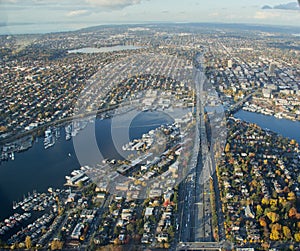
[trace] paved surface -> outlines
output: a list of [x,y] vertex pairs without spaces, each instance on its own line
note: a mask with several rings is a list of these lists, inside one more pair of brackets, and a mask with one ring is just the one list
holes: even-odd
[[[209,242],[213,240],[212,234],[211,217],[210,191],[209,186],[209,181],[211,174],[211,161],[209,161],[208,153],[207,138],[204,119],[203,118],[204,112],[203,99],[204,95],[203,88],[205,81],[205,75],[201,71],[201,63],[198,70],[196,70],[195,81],[195,89],[197,97],[196,108],[196,115],[197,128],[194,152],[191,161],[191,165],[195,166],[191,171],[185,181],[181,184],[179,196],[179,212],[181,212],[179,222],[180,226],[179,240],[184,243],[189,242],[189,243],[196,242]],[[203,55],[198,59],[202,60]]]

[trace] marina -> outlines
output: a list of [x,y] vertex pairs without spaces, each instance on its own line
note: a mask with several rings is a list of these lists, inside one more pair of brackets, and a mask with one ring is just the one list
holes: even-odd
[[[14,160],[2,161],[0,168],[0,182],[2,186],[0,192],[0,199],[1,203],[0,212],[0,221],[14,214],[13,206],[20,211],[22,206],[29,211],[34,208],[39,212],[44,207],[41,200],[37,206],[35,203],[31,205],[26,202],[26,206],[20,204],[20,201],[24,201],[24,193],[30,192],[32,197],[32,191],[35,190],[41,193],[46,192],[50,186],[56,188],[62,189],[66,181],[66,176],[72,177],[71,172],[75,170],[80,170],[81,165],[78,162],[74,148],[71,134],[72,130],[72,125],[65,125],[56,129],[51,129],[53,137],[60,135],[56,140],[54,145],[46,149],[44,144],[45,134],[35,139],[32,137],[27,137],[9,145],[5,149],[7,154],[14,148]],[[95,121],[96,136],[99,148],[105,159],[114,160],[122,158],[117,151],[114,146],[111,134],[111,119],[104,116]],[[142,112],[137,118],[132,121],[130,132],[131,140],[139,138],[150,130],[155,129],[157,124],[170,123],[169,119],[163,113],[147,112]],[[83,125],[87,127],[92,125],[84,121],[77,129],[76,137],[79,137]],[[70,139],[66,141],[68,133],[70,134]],[[23,149],[20,153],[15,149]],[[42,159],[43,162],[37,161]],[[31,196],[25,196],[26,198]]]

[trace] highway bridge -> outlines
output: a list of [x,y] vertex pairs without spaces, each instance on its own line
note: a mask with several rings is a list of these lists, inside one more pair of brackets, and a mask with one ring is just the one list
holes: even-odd
[[221,248],[219,243],[217,242],[180,242],[177,246],[176,251],[182,251],[203,250],[220,251],[221,251]]

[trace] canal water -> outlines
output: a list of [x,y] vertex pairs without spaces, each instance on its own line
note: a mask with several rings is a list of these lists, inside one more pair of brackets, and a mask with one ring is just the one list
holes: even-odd
[[[44,138],[38,138],[38,141],[34,143],[32,148],[24,152],[15,154],[15,161],[2,162],[0,166],[0,221],[9,216],[13,213],[12,207],[13,201],[20,201],[23,197],[34,190],[38,192],[44,192],[50,187],[57,188],[61,188],[65,182],[65,176],[70,174],[72,170],[80,168],[80,165],[76,157],[72,140],[66,141],[64,128],[60,128],[61,136],[55,145],[45,150],[44,147]],[[160,112],[149,112],[140,112],[132,121],[129,130],[130,139],[139,138],[145,133],[160,126],[162,124],[169,124],[173,123],[173,119],[164,113]],[[95,125],[95,133],[99,149],[104,158],[113,159],[117,159],[121,158],[114,146],[111,134],[111,129],[112,119],[97,119]],[[76,137],[80,137],[80,133]]]
[[[13,213],[12,206],[13,201],[20,201],[24,195],[35,190],[38,192],[44,192],[50,187],[57,188],[61,188],[65,182],[65,176],[70,174],[72,170],[80,168],[80,164],[77,160],[72,140],[66,141],[64,128],[60,128],[61,136],[54,146],[44,150],[44,139],[40,138],[34,143],[32,148],[24,152],[15,154],[15,160],[0,163],[0,221],[9,216]],[[297,140],[300,144],[300,122],[296,122],[255,113],[241,110],[234,115],[237,118],[256,124],[265,129],[271,130],[285,137]],[[139,113],[137,117],[133,119],[130,128],[130,139],[139,138],[150,130],[157,128],[160,124],[169,124],[173,122],[172,118],[164,113],[147,111]],[[97,119],[95,125],[95,133],[99,149],[104,158],[113,159],[118,159],[122,158],[117,151],[114,145],[111,134],[112,123],[112,119]],[[80,133],[76,137],[80,137]]]
[[234,117],[238,118],[247,122],[255,123],[256,124],[261,127],[261,128],[270,130],[283,136],[291,139],[295,139],[300,145],[300,122],[296,121],[293,121],[285,119],[279,119],[272,116],[265,115],[257,113],[250,112],[242,110],[241,110],[234,114]]

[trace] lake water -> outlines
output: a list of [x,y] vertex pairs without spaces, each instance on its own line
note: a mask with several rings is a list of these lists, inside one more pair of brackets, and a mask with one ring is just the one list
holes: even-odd
[[234,117],[241,119],[245,121],[257,124],[259,126],[264,129],[268,129],[283,136],[288,138],[297,140],[298,143],[300,143],[300,122],[293,121],[285,119],[279,119],[272,116],[269,116],[257,113],[250,112],[242,110],[241,110],[234,114]]
[[[25,152],[15,154],[15,161],[2,162],[0,166],[0,221],[13,213],[12,206],[13,201],[18,201],[22,199],[23,195],[34,190],[38,192],[44,192],[50,187],[57,188],[61,188],[65,182],[65,176],[70,174],[72,170],[79,169],[80,165],[76,157],[72,140],[66,141],[64,128],[61,128],[61,136],[54,146],[44,150],[44,138],[39,138],[38,142],[34,143],[33,147]],[[150,130],[157,128],[160,124],[169,124],[174,121],[165,114],[160,112],[142,112],[132,120],[130,128],[130,139],[140,138],[142,134],[146,133]],[[95,133],[99,149],[104,158],[115,159],[121,158],[113,143],[111,133],[111,129],[112,119],[97,119],[95,125]],[[80,137],[80,133],[75,137]],[[87,125],[92,127],[92,124]]]
[[89,47],[78,49],[68,51],[68,53],[83,53],[85,54],[96,53],[111,52],[116,51],[131,50],[135,50],[143,48],[143,47],[128,45],[122,46],[124,45],[118,45],[120,46],[115,46],[105,47],[97,48]]

